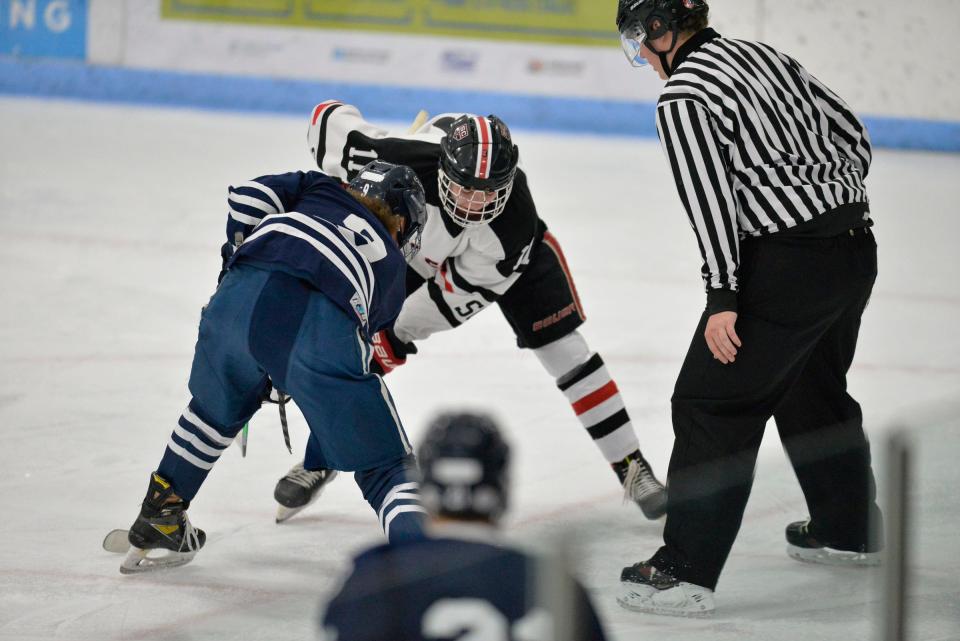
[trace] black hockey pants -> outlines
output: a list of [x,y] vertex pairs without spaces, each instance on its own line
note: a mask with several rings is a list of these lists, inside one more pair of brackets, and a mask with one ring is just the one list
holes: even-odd
[[830,238],[749,238],[742,243],[736,330],[743,344],[733,364],[724,365],[713,358],[703,336],[707,315],[702,316],[677,380],[672,401],[675,442],[668,473],[670,500],[662,547],[652,559],[655,566],[683,580],[714,589],[737,534],[751,488],[758,449],[768,419],[773,416],[809,507],[815,537],[838,550],[870,550],[880,543],[870,535],[879,520],[868,443],[863,432],[860,405],[846,392],[846,374],[853,359],[861,318],[877,274],[876,244],[871,231],[864,227]]

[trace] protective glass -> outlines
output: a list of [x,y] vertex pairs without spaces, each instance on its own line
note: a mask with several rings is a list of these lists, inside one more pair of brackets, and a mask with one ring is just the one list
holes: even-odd
[[469,189],[453,182],[441,168],[438,172],[439,192],[442,206],[444,211],[454,222],[462,227],[473,227],[485,225],[502,213],[512,190],[513,179],[505,186],[493,191],[475,190]]
[[623,30],[620,35],[622,48],[629,62],[635,67],[640,67],[647,64],[646,60],[641,56],[641,50],[648,36],[639,22],[634,25]]

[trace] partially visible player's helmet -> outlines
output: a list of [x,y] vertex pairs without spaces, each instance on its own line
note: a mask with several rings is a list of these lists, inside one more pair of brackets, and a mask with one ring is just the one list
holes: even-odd
[[381,160],[374,160],[365,166],[349,184],[350,188],[366,196],[386,202],[394,214],[401,216],[404,220],[404,226],[398,238],[398,243],[406,259],[419,252],[421,238],[427,215],[424,189],[415,172],[405,165],[397,165]]
[[422,471],[420,488],[421,500],[431,514],[466,520],[496,521],[507,507],[509,448],[492,419],[486,415],[470,413],[446,413],[439,416],[432,422],[418,451],[418,462]]
[[642,66],[646,63],[640,55],[641,49],[647,40],[654,40],[672,32],[674,41],[667,50],[672,49],[682,22],[692,16],[707,13],[709,9],[705,0],[619,0],[616,22],[620,35],[624,53],[633,66]]
[[503,212],[511,192],[519,158],[517,146],[513,143],[508,127],[496,116],[482,116],[464,115],[453,121],[447,134],[440,142],[441,152],[438,176],[440,198],[444,212],[455,222],[463,227],[478,226],[488,223]]

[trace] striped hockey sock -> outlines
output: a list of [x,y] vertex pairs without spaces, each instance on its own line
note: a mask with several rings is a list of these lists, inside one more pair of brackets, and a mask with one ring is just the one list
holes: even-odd
[[627,457],[638,453],[639,443],[616,384],[610,376],[599,354],[595,354],[577,369],[558,379],[557,385],[569,401],[578,418],[606,459],[612,466],[623,461]]
[[226,427],[221,426],[200,417],[197,405],[192,400],[181,415],[178,422],[170,437],[163,457],[157,469],[158,473],[175,487],[178,495],[188,501],[193,499],[208,474],[221,455],[229,446],[238,432],[242,429],[243,423]]
[[422,537],[424,520],[426,511],[420,502],[418,482],[412,480],[411,466],[414,465],[412,458],[398,460],[380,467],[355,473],[355,479],[365,498],[377,514],[380,525],[389,541],[393,543],[406,540],[415,540]]

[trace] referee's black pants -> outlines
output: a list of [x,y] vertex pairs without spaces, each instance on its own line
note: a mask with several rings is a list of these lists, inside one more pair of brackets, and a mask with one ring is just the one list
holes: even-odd
[[746,240],[741,245],[740,286],[736,330],[743,343],[733,364],[725,365],[714,359],[702,336],[708,316],[702,316],[678,378],[671,403],[675,440],[668,475],[670,499],[662,547],[652,559],[654,565],[682,580],[714,589],[736,536],[752,485],[757,454],[767,420],[774,416],[785,449],[796,472],[809,509],[814,536],[832,548],[868,551],[880,543],[871,536],[879,520],[868,443],[862,428],[860,405],[847,393],[846,374],[853,359],[860,323],[877,274],[876,244],[870,229],[862,228],[829,238],[766,237]]

